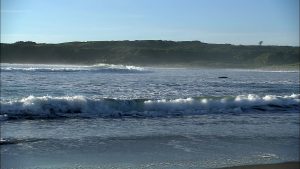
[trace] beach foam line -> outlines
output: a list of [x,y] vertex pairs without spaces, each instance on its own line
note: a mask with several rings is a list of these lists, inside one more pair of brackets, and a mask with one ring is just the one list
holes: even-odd
[[299,105],[300,101],[300,94],[294,94],[287,96],[282,96],[270,95],[260,96],[252,94],[244,95],[222,97],[203,97],[189,98],[167,99],[152,100],[150,99],[133,99],[129,100],[111,99],[104,98],[102,99],[95,99],[82,96],[66,96],[60,97],[44,96],[40,97],[30,96],[19,99],[1,100],[1,106],[0,119],[25,119],[48,118],[61,118],[84,117],[92,118],[99,117],[108,117],[112,118],[129,117],[135,118],[140,117],[170,117],[192,115],[197,115],[213,113],[231,113],[235,114],[244,113],[274,113],[278,112],[283,113],[298,113],[300,109]]

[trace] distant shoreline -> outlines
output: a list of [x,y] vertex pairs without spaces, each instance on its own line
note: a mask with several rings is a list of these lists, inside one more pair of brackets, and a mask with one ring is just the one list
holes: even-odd
[[154,68],[169,68],[173,69],[180,68],[202,69],[233,69],[240,70],[267,71],[285,71],[290,72],[288,71],[296,72],[300,72],[300,65],[280,66],[274,66],[254,67],[237,67],[239,66],[233,67],[220,67],[222,66],[216,67],[191,65],[177,64],[154,65],[150,65],[132,64],[115,64],[105,63],[85,64],[79,64],[59,63],[19,63],[21,62],[13,63],[1,63],[0,61],[0,65],[5,64],[18,64],[23,65],[21,64],[27,65],[25,64],[34,65],[55,65],[78,66],[94,66],[98,64],[117,65],[132,66]]
[[1,63],[25,63],[48,64],[72,64],[91,65],[99,63],[131,65],[138,66],[173,67],[189,67],[220,68],[261,69],[259,68],[284,69],[299,69],[299,47],[285,46],[242,45],[220,44],[210,44],[197,41],[173,41],[151,40],[139,40],[137,41],[101,41],[79,42],[71,42],[55,44],[50,44],[30,42],[18,42],[11,44],[1,43]]
[[268,164],[262,164],[250,165],[236,166],[230,167],[218,168],[221,169],[299,169],[300,165],[300,162],[283,162],[285,163]]

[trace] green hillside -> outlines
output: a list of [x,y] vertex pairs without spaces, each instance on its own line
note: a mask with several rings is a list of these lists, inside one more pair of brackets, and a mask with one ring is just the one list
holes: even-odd
[[223,44],[209,44],[198,41],[181,41],[177,42],[171,41],[149,40],[141,40],[139,41],[102,41],[80,42],[73,42],[54,44],[41,44],[33,42],[18,42],[11,44],[1,44],[1,63],[45,63],[78,64],[88,64],[103,63],[122,64],[145,65],[163,66],[165,65],[220,67],[237,67],[241,68],[245,67],[249,68],[253,67],[276,66],[299,66],[299,47],[281,46],[251,46]]

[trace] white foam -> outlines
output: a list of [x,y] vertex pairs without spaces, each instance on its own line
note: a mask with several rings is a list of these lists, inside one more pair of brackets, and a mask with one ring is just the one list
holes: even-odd
[[124,65],[120,64],[121,65],[112,64],[108,64],[101,63],[93,65],[90,67],[100,68],[115,69],[120,69],[135,70],[140,70],[140,71],[144,70],[144,68],[135,66],[128,65]]
[[258,156],[258,157],[266,159],[265,158],[271,159],[269,158],[279,158],[276,154],[270,153],[264,153],[256,156]]
[[235,97],[217,98],[190,98],[182,99],[182,98],[171,100],[164,99],[158,100],[126,100],[104,99],[94,99],[81,96],[69,96],[59,97],[45,96],[39,97],[31,96],[20,99],[12,100],[1,100],[1,117],[6,119],[12,116],[21,116],[54,117],[58,116],[73,117],[103,117],[110,116],[115,117],[124,116],[161,116],[184,115],[193,115],[209,113],[241,113],[245,112],[270,111],[268,112],[277,111],[281,112],[282,108],[294,112],[299,112],[300,94],[293,94],[289,96],[283,96],[267,95],[261,97],[257,95],[250,94],[248,95],[240,95]]
[[82,65],[59,65],[39,64],[1,64],[1,70],[4,71],[99,71],[103,70],[110,71],[108,70],[115,71],[123,71],[121,70],[128,71],[141,71],[145,70],[144,68],[135,66],[125,65],[121,65],[109,64],[99,63],[101,64],[90,65],[92,66]]

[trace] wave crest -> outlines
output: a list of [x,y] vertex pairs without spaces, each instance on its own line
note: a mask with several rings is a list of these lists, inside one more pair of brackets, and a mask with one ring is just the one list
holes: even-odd
[[1,71],[5,72],[14,71],[23,71],[27,72],[29,71],[34,72],[38,71],[39,72],[75,72],[82,71],[103,72],[113,72],[122,73],[139,72],[143,72],[147,71],[144,68],[135,66],[125,65],[105,64],[97,64],[89,66],[71,65],[56,65],[36,64],[1,64]]
[[136,99],[129,100],[107,99],[94,99],[81,96],[73,96],[55,97],[47,96],[39,97],[31,96],[23,98],[19,100],[13,100],[1,101],[1,119],[29,119],[52,118],[88,117],[86,118],[103,117],[119,118],[122,117],[162,117],[196,115],[214,113],[252,113],[275,112],[299,112],[300,94],[295,94],[288,96],[282,96],[268,95],[261,97],[257,95],[250,94],[248,95],[241,95],[234,97],[224,97],[220,98],[212,97],[204,97],[168,100],[166,99],[158,100]]

